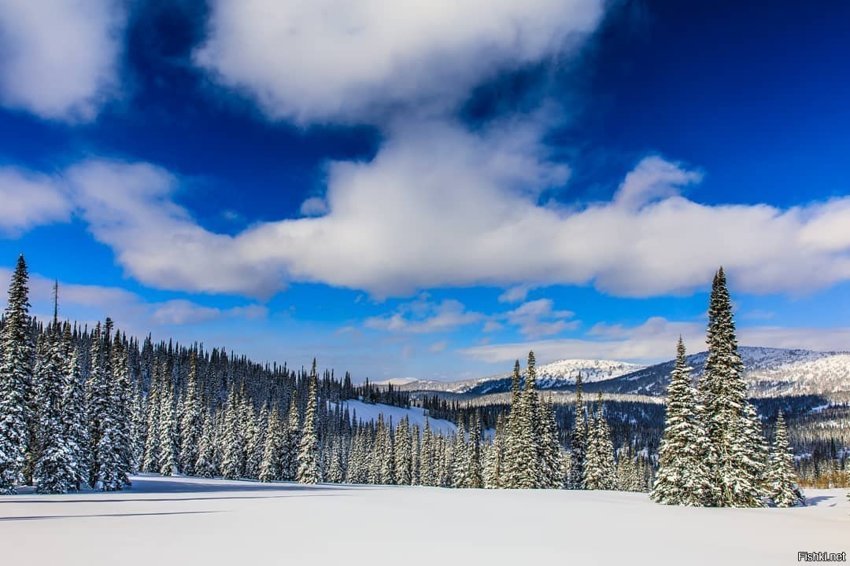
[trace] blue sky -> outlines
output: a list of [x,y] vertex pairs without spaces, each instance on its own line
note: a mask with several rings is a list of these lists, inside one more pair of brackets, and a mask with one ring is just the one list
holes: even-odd
[[680,333],[694,352],[702,349],[708,284],[721,263],[729,274],[743,344],[837,350],[850,348],[850,106],[846,2],[789,3],[766,10],[761,2],[710,2],[563,0],[406,2],[319,0],[308,4],[273,0],[148,2],[82,0],[75,10],[60,0],[13,0],[0,7],[0,272],[4,279],[21,251],[31,264],[35,312],[49,312],[49,281],[61,281],[63,315],[89,322],[110,315],[130,333],[224,346],[262,360],[302,365],[317,355],[324,366],[351,371],[356,379],[392,377],[461,378],[503,371],[532,347],[543,362],[571,356],[647,362],[669,358]]

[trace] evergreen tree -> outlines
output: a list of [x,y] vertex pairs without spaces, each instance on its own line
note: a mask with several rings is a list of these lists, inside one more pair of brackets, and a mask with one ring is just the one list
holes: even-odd
[[190,358],[188,378],[182,409],[180,424],[180,448],[179,463],[181,472],[187,475],[195,475],[195,465],[198,460],[200,440],[202,432],[201,413],[201,401],[199,394],[197,380],[197,353],[193,350]]
[[32,380],[34,347],[30,330],[28,290],[28,272],[24,257],[20,256],[10,284],[0,343],[0,493],[14,494],[16,484],[21,480],[28,446],[31,416],[30,391]]
[[613,448],[610,437],[610,430],[603,413],[602,400],[600,394],[590,426],[585,467],[584,489],[607,490],[614,489],[616,485],[616,467]]
[[710,504],[715,498],[711,472],[707,460],[709,442],[696,403],[695,394],[686,360],[684,344],[680,336],[677,347],[677,355],[668,390],[664,433],[659,450],[659,468],[651,496],[654,501],[664,504],[698,506]]
[[318,446],[317,419],[317,386],[316,362],[314,358],[308,386],[308,397],[298,454],[298,468],[297,479],[298,483],[313,484],[319,483],[320,478]]
[[585,466],[588,437],[588,432],[586,416],[582,395],[582,375],[579,373],[576,379],[575,422],[570,438],[571,445],[569,475],[567,482],[569,489],[584,489]]
[[520,456],[520,445],[522,433],[521,429],[523,404],[522,399],[520,363],[516,359],[511,380],[511,395],[510,406],[505,425],[505,433],[503,441],[502,463],[500,473],[500,487],[511,488],[518,487],[520,468],[519,460]]
[[72,341],[70,326],[66,323],[63,334],[65,383],[62,400],[62,420],[64,428],[63,432],[71,457],[72,489],[79,490],[88,479],[89,475],[88,464],[90,460],[87,415],[87,410],[79,360],[79,353]]
[[131,485],[129,478],[134,469],[134,446],[132,416],[131,395],[132,386],[130,377],[127,353],[119,332],[116,332],[111,354],[112,360],[113,378],[110,383],[110,396],[112,408],[114,427],[114,440],[116,451],[113,462],[115,466],[113,474],[117,483],[123,487]]
[[160,397],[159,442],[160,449],[159,456],[159,474],[170,477],[176,470],[177,464],[177,454],[175,433],[176,425],[174,410],[174,393],[171,379],[167,378],[159,384],[161,388]]
[[433,486],[437,485],[436,480],[436,470],[435,472],[436,463],[434,457],[434,441],[432,431],[430,427],[430,420],[426,418],[420,452],[420,484],[426,486]]
[[482,463],[481,436],[481,423],[480,414],[476,411],[472,424],[469,435],[470,436],[467,451],[467,467],[465,475],[465,487],[475,489],[479,489],[484,487]]
[[412,440],[410,430],[409,420],[406,415],[400,422],[396,430],[395,439],[395,470],[394,474],[397,485],[412,485],[413,481],[412,472]]
[[790,448],[785,420],[782,412],[779,412],[775,427],[774,438],[766,481],[767,495],[777,507],[789,507],[804,503],[804,499],[797,486],[797,479],[794,467],[794,458]]
[[487,448],[485,458],[485,470],[484,475],[485,483],[485,487],[489,489],[497,489],[503,487],[501,474],[502,475],[504,452],[504,420],[501,414],[497,417],[495,432],[492,444]]
[[49,331],[41,337],[38,350],[38,359],[34,373],[37,414],[37,449],[34,470],[34,480],[37,493],[65,493],[75,485],[72,449],[67,440],[65,427],[62,422],[64,414],[62,402],[65,388],[65,376],[63,372],[63,355],[58,323],[54,322]]
[[541,406],[540,415],[540,429],[539,433],[540,453],[541,481],[540,487],[548,489],[561,489],[564,483],[562,450],[559,439],[558,426],[555,418],[554,409],[551,404],[547,402]]
[[511,479],[512,483],[511,487],[523,489],[538,488],[541,483],[538,431],[539,415],[539,400],[536,388],[536,375],[535,358],[533,352],[529,352],[525,384],[520,397],[519,409],[514,427],[515,441],[515,451]]
[[260,468],[259,479],[264,482],[276,481],[282,478],[282,460],[281,455],[283,443],[283,436],[280,421],[277,410],[272,410],[268,417],[268,423],[264,441],[263,456]]
[[198,448],[198,456],[194,466],[195,474],[201,477],[214,477],[218,472],[217,466],[215,460],[215,429],[212,415],[208,414],[203,418],[202,431]]
[[222,459],[221,464],[221,474],[226,479],[237,479],[241,477],[244,468],[243,453],[243,440],[240,429],[239,422],[240,418],[239,399],[235,389],[231,388],[226,405],[223,417],[223,426],[221,442]]
[[704,408],[705,426],[709,441],[709,454],[707,460],[713,471],[713,482],[719,489],[716,499],[710,504],[720,506],[747,506],[752,504],[750,486],[755,485],[757,479],[750,476],[745,466],[741,466],[735,459],[740,455],[743,441],[740,437],[744,433],[745,425],[741,420],[746,400],[746,386],[743,379],[743,365],[737,347],[731,300],[728,291],[724,272],[721,267],[714,278],[709,307],[709,320],[707,336],[708,353],[699,389],[700,400]]
[[291,398],[287,418],[287,424],[284,436],[284,441],[282,459],[282,480],[292,481],[296,479],[298,458],[297,458],[300,441],[300,422],[298,405],[296,396],[293,394]]

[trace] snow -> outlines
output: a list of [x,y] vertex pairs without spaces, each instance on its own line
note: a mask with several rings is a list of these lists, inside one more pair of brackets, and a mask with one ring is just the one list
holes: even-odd
[[798,551],[850,552],[850,510],[844,490],[812,490],[807,494],[815,506],[789,509],[706,509],[667,507],[651,503],[645,494],[606,492],[486,490],[454,490],[420,487],[353,486],[273,484],[175,477],[135,476],[132,491],[54,496],[21,495],[0,497],[0,542],[3,564],[87,566],[201,564],[208,566],[244,564],[447,565],[455,564],[522,565],[528,564],[637,565],[795,564]]
[[[343,407],[347,406],[352,417],[356,411],[357,420],[363,422],[376,421],[379,414],[383,414],[384,420],[388,422],[391,418],[394,427],[406,416],[409,418],[411,425],[419,425],[421,430],[424,430],[426,419],[425,410],[417,407],[405,408],[382,404],[371,404],[356,400],[342,401]],[[447,420],[428,418],[432,431],[446,436],[453,436],[457,430],[455,424]]]

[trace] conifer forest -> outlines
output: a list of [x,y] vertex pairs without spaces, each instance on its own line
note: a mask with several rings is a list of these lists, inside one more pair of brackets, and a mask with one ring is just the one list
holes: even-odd
[[[309,366],[262,365],[226,350],[127,336],[109,318],[90,329],[60,318],[37,320],[29,314],[28,266],[21,256],[10,283],[0,345],[0,491],[13,495],[20,486],[33,486],[37,493],[60,494],[86,489],[116,491],[130,488],[133,473],[301,483],[416,485],[452,488],[611,490],[649,492],[653,501],[670,505],[729,507],[791,506],[804,503],[803,485],[846,486],[846,421],[834,429],[813,426],[794,399],[753,400],[748,397],[724,271],[718,270],[712,288],[707,334],[708,356],[702,376],[695,381],[686,360],[686,345],[679,339],[665,404],[638,402],[584,393],[580,376],[569,399],[538,390],[535,353],[514,365],[508,393],[496,404],[410,393],[389,385],[355,384],[347,373],[339,376],[314,359]],[[409,417],[364,419],[348,406],[352,399],[375,406],[420,407],[429,418],[413,423]],[[454,423],[454,435],[432,428],[431,419]]]

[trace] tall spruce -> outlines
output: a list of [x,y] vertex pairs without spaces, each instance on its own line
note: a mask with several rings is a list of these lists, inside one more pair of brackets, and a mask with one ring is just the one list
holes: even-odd
[[701,506],[712,504],[716,496],[712,482],[711,470],[706,459],[708,454],[708,439],[696,401],[696,395],[687,363],[685,346],[681,337],[678,341],[676,359],[667,393],[664,431],[659,450],[659,466],[651,496],[655,502],[672,505]]
[[587,451],[588,433],[587,418],[582,395],[582,377],[580,371],[576,379],[575,410],[575,423],[570,435],[570,461],[567,485],[568,489],[584,489],[585,466]]
[[0,493],[15,494],[15,485],[21,481],[26,457],[30,433],[31,412],[30,391],[33,375],[34,346],[30,329],[28,275],[27,267],[24,257],[20,255],[10,284],[0,343]]
[[179,466],[182,473],[188,475],[194,475],[202,432],[201,411],[201,400],[199,395],[198,382],[197,353],[194,349],[190,355],[189,370],[180,419],[180,437]]
[[297,482],[307,484],[317,484],[320,480],[318,445],[319,441],[317,427],[317,391],[318,387],[317,380],[316,362],[314,358],[308,386],[308,395],[298,454],[298,463]]
[[775,425],[774,440],[770,456],[769,468],[766,479],[766,487],[767,495],[777,507],[790,507],[803,503],[804,499],[797,485],[798,481],[794,467],[794,457],[790,447],[787,429],[783,413],[779,412]]

